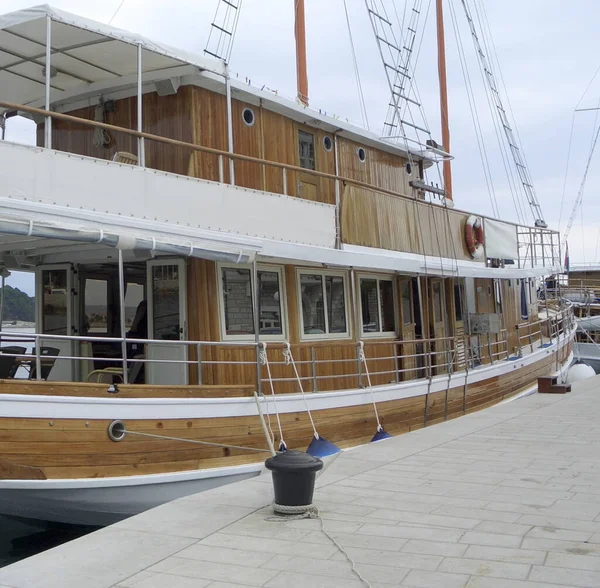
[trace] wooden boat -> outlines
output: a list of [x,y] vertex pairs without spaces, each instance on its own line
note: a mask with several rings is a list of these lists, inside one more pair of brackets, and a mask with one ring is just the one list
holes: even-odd
[[[538,376],[564,372],[571,359],[574,325],[570,306],[559,300],[537,300],[536,279],[561,270],[558,234],[539,223],[529,228],[460,210],[452,204],[449,175],[444,189],[429,187],[426,170],[441,160],[449,174],[449,152],[433,142],[392,141],[307,108],[306,80],[301,78],[299,103],[231,79],[223,60],[185,54],[132,34],[44,6],[0,17],[0,70],[0,112],[28,116],[38,124],[38,147],[0,141],[0,252],[4,269],[36,272],[36,334],[2,332],[0,369],[0,514],[72,523],[106,524],[183,495],[258,474],[272,444],[304,449],[318,439],[346,448],[369,442],[376,433],[396,435],[455,418],[534,389]],[[266,435],[259,413],[266,417]]]

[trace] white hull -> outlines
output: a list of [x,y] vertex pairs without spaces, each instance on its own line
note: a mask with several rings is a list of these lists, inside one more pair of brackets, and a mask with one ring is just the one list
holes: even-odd
[[259,475],[263,467],[262,463],[182,473],[141,476],[74,480],[0,481],[0,513],[14,517],[78,525],[105,526],[173,500]]
[[[172,500],[259,475],[264,466],[261,461],[253,464],[173,473],[138,476],[53,480],[0,480],[0,514],[21,518],[73,524],[101,526],[108,525]],[[7,409],[22,417],[30,417],[45,409],[45,414],[53,414],[55,418],[64,417],[91,418],[88,412],[91,407],[97,415],[99,407],[103,417],[119,418],[125,412],[131,419],[136,401],[55,397],[19,397],[0,394],[0,400],[10,399]],[[254,399],[221,399],[178,400],[140,399],[137,414],[154,419],[159,409],[163,418],[173,418],[186,409],[187,413],[214,412],[219,415],[229,409],[229,414],[257,414]],[[529,365],[546,357],[570,341],[574,331],[550,347],[534,348],[533,352],[515,361],[498,362],[491,366],[483,366],[469,372],[468,383],[480,381]],[[345,391],[307,396],[310,409],[362,404],[368,391],[362,390]],[[396,385],[373,388],[377,401],[423,395],[427,394],[427,382],[422,380]],[[280,413],[297,409],[298,395],[278,395],[277,401]],[[449,384],[449,375],[433,379],[430,391],[445,389]],[[457,373],[450,377],[453,386],[465,384],[465,373]],[[561,376],[566,372],[572,360],[572,354],[559,371]],[[262,411],[274,413],[272,402],[264,403]],[[518,396],[531,393],[531,388]]]

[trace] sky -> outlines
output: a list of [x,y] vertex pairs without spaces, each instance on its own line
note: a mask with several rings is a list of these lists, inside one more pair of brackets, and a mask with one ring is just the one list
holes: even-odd
[[[567,5],[563,0],[476,0],[485,7],[493,44],[502,76],[498,82],[510,98],[505,108],[512,113],[544,217],[550,227],[564,229],[573,209],[589,154],[596,123],[600,123],[598,111],[574,113],[574,109],[600,107],[600,74],[593,79],[600,65],[595,43],[600,4],[593,0],[574,0]],[[502,219],[518,219],[461,0],[445,0],[446,41],[450,124],[454,199],[458,208],[492,215],[492,190]],[[362,125],[362,121],[348,29],[344,13],[344,0],[305,0],[306,14],[310,106]],[[230,66],[233,73],[257,86],[276,89],[281,96],[295,97],[296,81],[294,49],[293,0],[243,0]],[[204,50],[218,0],[125,0],[111,24],[198,54]],[[390,97],[385,75],[363,0],[346,0],[353,42],[371,131],[381,132]],[[568,238],[571,263],[600,261],[600,200],[594,196],[600,187],[600,153],[593,158],[587,178],[583,203]],[[435,36],[435,0],[422,0],[421,28],[424,32],[415,78],[433,137],[441,144]],[[108,24],[122,0],[53,0],[52,5]],[[486,180],[457,46],[462,44],[492,178],[490,189]],[[7,125],[7,140],[34,141],[30,122],[12,118]],[[1,0],[0,11],[4,13],[32,6],[33,0]],[[8,282],[32,293],[32,281],[13,274]],[[400,15],[407,1],[409,11],[414,0],[395,0]]]

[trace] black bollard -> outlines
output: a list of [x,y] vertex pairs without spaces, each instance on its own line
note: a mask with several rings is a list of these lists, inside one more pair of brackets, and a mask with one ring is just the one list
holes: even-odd
[[272,471],[275,499],[276,505],[296,507],[311,506],[316,476],[316,472],[323,468],[323,462],[319,459],[300,451],[287,451],[270,458],[265,461],[266,468]]

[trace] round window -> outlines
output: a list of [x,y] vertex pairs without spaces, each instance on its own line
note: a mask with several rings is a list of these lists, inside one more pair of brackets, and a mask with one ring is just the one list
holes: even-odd
[[366,158],[366,153],[364,149],[365,148],[360,147],[359,149],[358,147],[357,153],[358,157],[361,162],[365,162]]
[[242,116],[244,123],[248,126],[253,126],[255,122],[255,116],[253,110],[249,108],[244,108],[243,113],[242,111]]
[[331,151],[333,147],[333,142],[330,136],[324,136],[323,139],[323,146],[326,151],[329,152]]
[[411,175],[412,173],[412,167],[410,162],[407,162],[406,165],[406,171],[408,175]]

